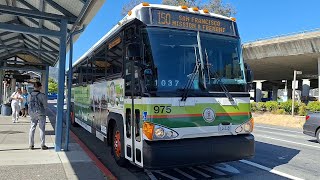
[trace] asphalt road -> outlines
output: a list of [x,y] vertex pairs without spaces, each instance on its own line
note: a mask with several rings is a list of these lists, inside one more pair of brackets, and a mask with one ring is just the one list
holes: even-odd
[[[164,180],[168,179],[175,180],[181,179],[185,180],[208,179],[280,179],[319,179],[320,175],[320,144],[316,143],[315,138],[303,135],[300,130],[273,126],[260,125],[256,125],[253,133],[256,139],[256,154],[253,159],[217,164],[211,164],[204,166],[189,167],[158,171],[152,171],[144,170],[133,165],[129,165],[124,168],[117,166],[110,154],[110,147],[82,128],[78,127],[71,129],[91,150],[114,175],[120,179],[149,179],[153,180],[158,179]],[[55,110],[54,106],[50,107]]]

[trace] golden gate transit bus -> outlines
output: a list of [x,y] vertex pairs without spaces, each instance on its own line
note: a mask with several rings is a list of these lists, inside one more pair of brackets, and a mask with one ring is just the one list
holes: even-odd
[[140,167],[150,169],[158,169],[238,160],[251,158],[254,154],[253,120],[250,111],[248,87],[251,80],[251,71],[245,67],[242,57],[240,40],[236,25],[235,19],[211,13],[206,10],[200,10],[196,8],[180,7],[142,3],[134,8],[126,16],[79,59],[73,66],[72,108],[71,117],[72,124],[81,126],[101,140],[112,147],[112,153],[117,163],[121,165],[128,161]]

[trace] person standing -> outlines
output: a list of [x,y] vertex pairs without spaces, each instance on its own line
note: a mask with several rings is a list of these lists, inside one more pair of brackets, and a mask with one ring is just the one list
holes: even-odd
[[42,86],[40,82],[36,82],[35,84],[34,82],[34,91],[30,93],[29,98],[28,96],[29,113],[31,120],[31,126],[29,134],[29,147],[32,151],[34,148],[34,135],[36,128],[37,124],[39,123],[40,134],[41,148],[43,150],[49,149],[48,148],[45,144],[45,134],[46,116],[47,102],[47,98],[45,94],[40,92],[40,90]]
[[10,96],[11,100],[12,115],[12,119],[13,123],[14,123],[18,122],[20,109],[20,104],[22,100],[23,102],[23,97],[21,95],[21,88],[17,88],[17,90]]
[[22,112],[22,117],[26,117],[28,113],[28,101],[27,103],[28,99],[28,93],[26,89],[23,90],[22,98],[23,96],[23,101],[21,106]]

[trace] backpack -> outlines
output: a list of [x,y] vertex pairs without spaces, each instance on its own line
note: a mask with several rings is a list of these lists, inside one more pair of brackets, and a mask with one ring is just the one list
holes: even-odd
[[42,103],[39,101],[38,96],[38,95],[42,93],[38,92],[36,95],[32,95],[32,93],[30,93],[29,111],[30,112],[34,113],[38,113],[41,112],[42,107]]

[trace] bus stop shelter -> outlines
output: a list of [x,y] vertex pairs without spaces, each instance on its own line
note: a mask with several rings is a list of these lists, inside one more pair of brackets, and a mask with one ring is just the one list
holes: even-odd
[[89,23],[106,0],[16,0],[0,0],[0,92],[0,103],[2,104],[6,97],[2,95],[4,89],[3,84],[6,72],[12,71],[12,90],[15,86],[15,78],[27,71],[33,71],[41,73],[41,79],[44,89],[43,89],[47,95],[48,88],[49,67],[58,65],[59,70],[58,81],[57,120],[56,118],[55,133],[56,137],[55,142],[55,150],[59,152],[62,148],[62,131],[65,79],[66,52],[78,38],[79,34],[73,36],[71,35],[83,28],[83,26]]

